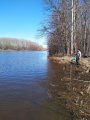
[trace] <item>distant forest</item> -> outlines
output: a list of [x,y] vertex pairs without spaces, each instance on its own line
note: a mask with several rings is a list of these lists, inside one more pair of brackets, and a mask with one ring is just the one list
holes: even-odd
[[29,41],[25,40],[21,40],[13,38],[0,38],[0,50],[17,50],[17,51],[21,50],[25,50],[38,51],[44,50],[44,48],[40,45],[34,42]]
[[77,52],[78,49],[80,49],[82,53],[83,56],[90,56],[90,0],[44,0],[45,4],[45,8],[47,12],[48,10],[48,15],[41,29],[41,33],[47,35],[48,41],[48,46],[49,54],[50,56],[57,55],[61,55],[59,54],[66,55],[71,55]]

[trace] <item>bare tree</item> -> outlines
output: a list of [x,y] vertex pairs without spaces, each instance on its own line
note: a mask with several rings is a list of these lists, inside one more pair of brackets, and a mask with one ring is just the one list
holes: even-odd
[[0,49],[3,50],[44,50],[44,48],[40,45],[34,42],[29,41],[25,40],[20,40],[13,38],[0,38]]
[[88,0],[53,0],[45,0],[45,3],[47,7],[48,11],[49,14],[48,19],[45,23],[42,28],[42,32],[45,33],[46,33],[48,40],[48,46],[50,55],[56,55],[63,54],[61,55],[67,54],[67,55],[75,53],[78,50],[76,49],[81,49],[83,55],[87,55],[90,56],[90,16],[90,1]]

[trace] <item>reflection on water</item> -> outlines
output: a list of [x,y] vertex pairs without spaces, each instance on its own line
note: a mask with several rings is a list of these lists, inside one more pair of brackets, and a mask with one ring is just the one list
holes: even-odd
[[61,103],[60,105],[52,100],[52,103],[50,100],[52,99],[48,97],[49,86],[50,78],[50,77],[52,73],[50,72],[52,71],[48,61],[47,56],[47,52],[1,52],[0,55],[0,120],[70,120],[70,116],[64,105],[62,107]]
[[[52,70],[53,74],[55,71],[55,75],[50,79],[52,79],[50,83],[49,96],[52,98],[50,99],[54,99],[55,103],[57,100],[57,103],[64,105],[66,108],[71,114],[73,120],[90,120],[90,75],[88,74],[84,74],[82,68],[81,70],[81,66],[78,67],[74,65],[70,65],[60,66],[62,65],[58,66],[61,68],[56,67],[56,64],[55,66],[53,65],[54,66],[51,65],[53,72]],[[53,78],[56,76],[58,78]],[[56,70],[57,68],[57,72]],[[59,74],[56,74],[57,73]]]
[[84,74],[81,68],[73,65],[60,65],[53,63],[47,59],[47,53],[45,52],[1,52],[0,55],[0,120],[89,120],[90,118],[90,85],[89,78],[90,80],[90,75],[86,74]]

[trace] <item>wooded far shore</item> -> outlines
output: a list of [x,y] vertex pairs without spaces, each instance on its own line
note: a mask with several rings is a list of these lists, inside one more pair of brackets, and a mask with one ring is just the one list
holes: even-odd
[[37,43],[27,40],[22,40],[24,39],[19,40],[21,39],[11,38],[0,38],[0,51],[13,51],[14,50],[19,51],[23,50],[24,52],[25,50],[32,51],[40,51],[47,50],[45,48]]

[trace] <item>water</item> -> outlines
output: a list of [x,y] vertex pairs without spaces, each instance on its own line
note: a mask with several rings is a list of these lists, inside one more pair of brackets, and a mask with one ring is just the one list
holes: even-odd
[[[59,65],[55,63],[51,62],[50,65],[50,73],[49,77],[50,76],[49,80],[51,79],[50,83],[48,84],[50,85],[49,90],[49,95],[52,99],[53,101],[52,107],[54,103],[53,102],[55,102],[55,106],[57,110],[56,104],[57,105],[60,107],[61,105],[65,106],[66,110],[69,111],[69,112],[71,116],[70,120],[90,120],[90,74],[85,72],[82,68],[82,66],[80,65],[78,66],[74,64],[63,65]],[[67,117],[66,120],[68,119]]]
[[[72,120],[75,118],[72,113],[72,109],[70,109],[73,104],[74,99],[76,99],[74,96],[78,97],[77,92],[73,91],[73,88],[76,89],[78,88],[80,91],[80,87],[79,89],[78,86],[82,87],[83,83],[71,82],[66,79],[67,78],[76,78],[81,79],[80,77],[84,78],[83,77],[82,75],[80,76],[78,71],[73,70],[71,69],[75,67],[59,65],[52,62],[48,60],[47,56],[47,52],[0,52],[0,120]],[[85,78],[88,76],[84,77]]]
[[50,78],[50,69],[52,69],[49,62],[47,58],[47,52],[1,52],[0,55],[0,120],[70,120],[70,117],[68,112],[66,111],[65,107],[61,105],[60,107],[60,104],[58,109],[58,107],[49,96],[49,84],[51,79]]

